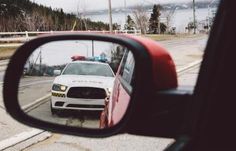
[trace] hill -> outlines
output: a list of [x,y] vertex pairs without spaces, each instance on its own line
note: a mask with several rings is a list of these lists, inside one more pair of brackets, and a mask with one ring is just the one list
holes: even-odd
[[[66,30],[70,30],[74,27],[75,30],[109,30],[109,25],[105,23],[101,22],[94,22],[87,18],[78,17],[74,14],[65,13],[62,9],[54,9],[37,4],[28,0],[0,0],[0,32],[5,32],[28,31],[46,31],[55,30],[59,31]],[[120,27],[116,24],[114,24],[114,30]]]

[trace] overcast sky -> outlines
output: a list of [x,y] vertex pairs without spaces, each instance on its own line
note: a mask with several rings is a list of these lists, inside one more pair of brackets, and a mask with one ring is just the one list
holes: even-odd
[[[66,12],[75,12],[79,7],[79,10],[87,10],[85,11],[95,10],[106,9],[108,5],[108,0],[30,0],[37,3],[42,4],[46,6],[50,6],[53,8],[61,8]],[[193,0],[126,0],[126,5],[129,6],[140,4],[145,4],[160,3],[179,2],[190,2]],[[117,7],[121,7],[124,6],[125,0],[111,0],[112,2],[112,6],[113,8]]]

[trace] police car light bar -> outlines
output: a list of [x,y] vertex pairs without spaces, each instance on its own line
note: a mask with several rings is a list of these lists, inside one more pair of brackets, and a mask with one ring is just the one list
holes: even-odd
[[97,56],[93,57],[88,57],[76,55],[71,57],[72,61],[93,61],[104,62],[108,62],[108,59],[104,57]]

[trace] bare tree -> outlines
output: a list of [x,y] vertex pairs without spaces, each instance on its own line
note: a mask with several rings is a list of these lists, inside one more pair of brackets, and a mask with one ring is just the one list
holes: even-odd
[[148,27],[148,16],[144,8],[142,7],[144,6],[138,5],[133,9],[133,14],[136,28],[141,30],[142,35],[143,34],[146,34]]
[[175,14],[176,8],[176,7],[168,9],[167,9],[163,11],[163,15],[166,19],[166,21],[167,31],[170,32],[170,29],[174,14]]
[[22,16],[18,16],[16,19],[17,21],[23,23],[21,24],[25,24],[26,29],[30,31],[35,31],[35,25],[32,18],[32,15],[27,13],[23,13],[23,15]]
[[18,16],[16,19],[17,22],[22,23],[18,25],[22,25],[25,24],[26,29],[30,31],[42,30],[40,29],[44,27],[43,26],[46,22],[46,18],[41,15],[36,11],[35,11],[31,14],[25,13],[24,12],[22,16]]
[[83,7],[82,5],[82,10],[80,10],[80,4],[78,0],[77,7],[77,17],[79,18],[81,30],[83,30],[83,25],[86,31],[88,28],[87,29],[87,24],[85,16],[86,11],[86,7],[85,3]]
[[86,19],[86,15],[85,17],[86,11],[86,4],[83,8],[83,9],[82,13],[83,11],[82,16],[83,20],[82,18],[85,28],[85,30],[88,30]]
[[46,20],[44,16],[42,15],[37,11],[36,13],[36,11],[32,13],[32,18],[35,25],[36,30],[40,30],[44,27],[43,26],[46,22]]

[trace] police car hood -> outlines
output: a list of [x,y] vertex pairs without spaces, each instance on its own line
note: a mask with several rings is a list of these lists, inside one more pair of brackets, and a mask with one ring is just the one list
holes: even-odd
[[57,77],[56,77],[54,81],[54,84],[59,84],[64,85],[70,87],[90,87],[107,88],[112,89],[113,87],[114,79],[116,78],[112,77],[95,76],[81,75],[61,75]]

